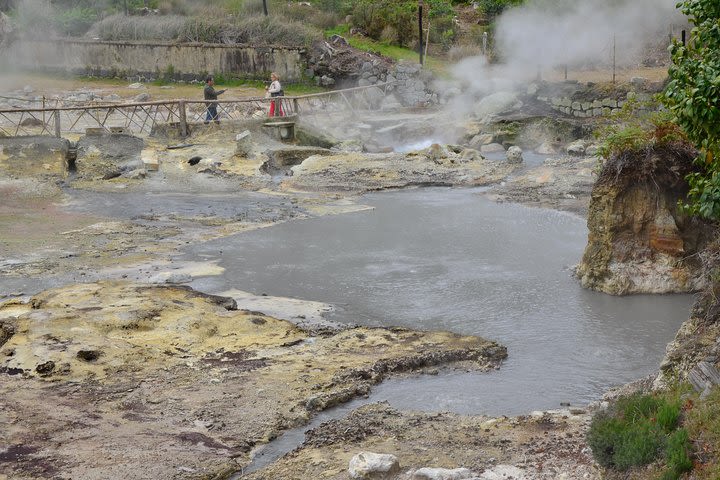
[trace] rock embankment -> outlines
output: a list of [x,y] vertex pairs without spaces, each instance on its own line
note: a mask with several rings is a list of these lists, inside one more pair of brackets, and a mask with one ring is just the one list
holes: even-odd
[[517,164],[485,160],[477,150],[458,148],[454,149],[434,143],[430,148],[408,153],[392,153],[370,154],[355,152],[344,152],[333,155],[311,156],[299,165],[292,168],[293,175],[282,182],[282,187],[290,190],[363,192],[376,190],[414,186],[469,186],[486,185],[498,182],[518,168]]
[[655,380],[654,387],[659,388],[672,384],[678,379],[691,382],[696,389],[702,392],[710,388],[720,380],[720,328],[720,289],[720,243],[716,240],[707,247],[700,255],[703,262],[703,274],[707,286],[701,293],[691,311],[689,319],[683,323],[673,341],[668,345],[665,357],[660,366],[660,371]]
[[589,238],[583,258],[576,271],[584,287],[612,294],[689,292],[699,291],[706,283],[698,256],[711,237],[712,231],[708,225],[683,213],[677,203],[685,198],[689,188],[684,177],[693,170],[694,151],[682,146],[669,146],[619,155],[606,163],[592,192],[588,218]]

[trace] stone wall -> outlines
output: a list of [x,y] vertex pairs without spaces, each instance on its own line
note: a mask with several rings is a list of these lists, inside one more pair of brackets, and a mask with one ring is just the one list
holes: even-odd
[[552,97],[538,96],[538,100],[548,103],[552,108],[565,114],[580,118],[597,117],[610,114],[614,111],[621,109],[628,100],[634,100],[642,103],[650,100],[651,96],[646,93],[630,92],[617,98],[613,97],[600,98],[592,100],[586,99],[587,100],[574,99],[570,96],[560,96]]
[[23,40],[14,43],[0,55],[0,68],[6,71],[10,69],[23,69],[47,71],[57,71],[98,76],[131,78],[148,81],[164,76],[169,76],[176,80],[188,80],[200,79],[207,73],[220,74],[230,77],[266,79],[273,70],[283,79],[291,82],[300,80],[303,70],[305,50],[301,48],[271,47],[256,47],[237,45],[203,44],[178,44],[154,42],[113,42],[61,39],[57,40]]

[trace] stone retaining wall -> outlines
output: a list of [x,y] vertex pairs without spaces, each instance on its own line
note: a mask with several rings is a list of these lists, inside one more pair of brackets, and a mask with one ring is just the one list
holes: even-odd
[[179,44],[155,42],[109,42],[67,39],[48,40],[22,40],[14,43],[0,55],[0,68],[5,71],[12,69],[23,69],[45,71],[55,71],[107,77],[117,77],[148,81],[163,77],[179,80],[200,80],[206,73],[219,74],[229,77],[267,79],[273,70],[283,79],[291,82],[300,80],[305,60],[305,49],[298,47],[256,47],[240,45],[200,44]]
[[551,97],[538,96],[538,100],[548,103],[553,109],[575,117],[581,118],[596,117],[609,114],[622,108],[628,100],[643,102],[650,100],[650,95],[644,93],[628,92],[627,95],[617,98],[604,98],[592,100],[573,100],[573,98],[568,96],[558,97]]

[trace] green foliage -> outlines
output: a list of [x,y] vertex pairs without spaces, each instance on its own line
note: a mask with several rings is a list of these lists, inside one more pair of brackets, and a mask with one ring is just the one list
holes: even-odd
[[312,4],[316,5],[320,10],[338,13],[343,15],[351,13],[352,7],[352,0],[314,0]]
[[478,0],[478,8],[488,17],[495,17],[502,13],[506,9],[510,7],[522,4],[524,0]]
[[679,5],[694,25],[688,46],[675,41],[671,47],[672,64],[669,70],[670,81],[664,93],[664,103],[675,116],[678,122],[689,138],[701,151],[697,161],[704,171],[687,177],[691,187],[686,207],[691,213],[707,218],[720,219],[720,190],[717,176],[720,171],[720,54],[720,3],[715,0],[686,0]]
[[626,470],[632,467],[646,465],[658,459],[664,450],[667,468],[665,475],[678,474],[688,470],[688,461],[691,469],[693,463],[689,461],[690,444],[687,432],[682,429],[677,429],[681,411],[681,403],[678,394],[654,395],[636,394],[628,397],[621,398],[607,411],[600,412],[594,416],[587,439],[589,445],[597,462],[604,467],[617,470]]
[[665,453],[665,457],[667,469],[663,475],[661,480],[677,480],[684,473],[693,469],[693,463],[690,457],[690,444],[688,432],[683,427],[673,432],[668,438]]
[[[414,0],[356,0],[353,5],[352,16],[353,25],[361,30],[374,40],[380,40],[383,32],[390,26],[396,33],[396,44],[400,46],[408,46],[418,39],[418,2]],[[435,23],[439,25],[452,25],[452,18],[454,11],[449,0],[425,0],[425,14],[429,20],[431,27]],[[447,35],[448,27],[437,30],[439,36]],[[450,37],[455,35],[451,32]]]
[[687,139],[680,127],[676,124],[673,116],[668,111],[657,111],[658,103],[652,100],[643,102],[631,98],[621,108],[605,118],[605,123],[600,126],[595,133],[600,141],[598,151],[599,156],[606,159],[629,152],[636,152],[660,146],[676,144],[687,144]]
[[55,17],[55,23],[57,31],[65,36],[79,36],[85,34],[91,27],[98,17],[97,13],[94,9],[88,8],[77,7],[59,12]]

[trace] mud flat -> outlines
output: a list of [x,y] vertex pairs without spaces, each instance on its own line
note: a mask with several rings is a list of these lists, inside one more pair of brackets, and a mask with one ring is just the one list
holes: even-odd
[[109,478],[119,471],[126,472],[128,478],[173,478],[183,473],[197,477],[219,471],[238,469],[249,460],[250,449],[277,436],[284,429],[304,423],[313,413],[366,393],[386,376],[444,366],[451,363],[478,370],[496,368],[507,353],[501,345],[476,337],[388,328],[350,328],[312,336],[291,323],[254,312],[237,310],[233,299],[205,295],[185,287],[148,285],[122,282],[104,282],[65,286],[36,295],[29,302],[9,301],[0,308],[4,381],[0,394],[3,410],[3,443],[11,448],[3,458],[1,470],[11,478],[67,476],[82,478]]

